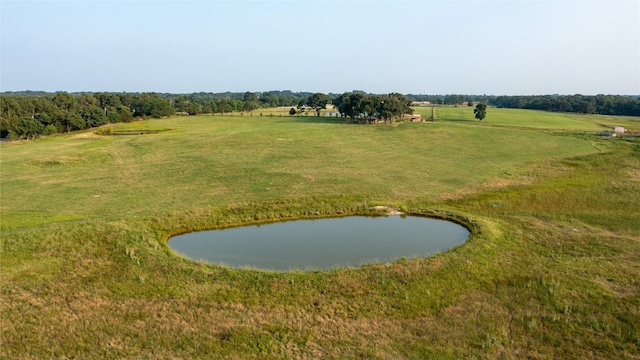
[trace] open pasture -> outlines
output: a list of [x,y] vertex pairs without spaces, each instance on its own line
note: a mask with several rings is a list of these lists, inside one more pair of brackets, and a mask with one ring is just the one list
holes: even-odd
[[[638,130],[637,119],[571,115],[490,108],[482,124],[474,120],[472,108],[440,108],[436,123],[404,123],[398,126],[345,124],[341,119],[306,117],[213,116],[179,117],[113,125],[118,130],[162,130],[144,135],[104,136],[88,131],[0,145],[2,253],[0,259],[1,355],[7,358],[481,358],[637,358],[640,351],[640,210],[640,148],[637,138],[603,139],[594,135],[610,122]],[[276,273],[230,269],[189,261],[173,254],[166,245],[167,236],[192,230],[294,218],[369,213],[376,204],[406,208],[408,212],[458,218],[473,232],[468,243],[434,257],[323,272]],[[418,108],[425,118],[431,108]]]
[[356,197],[367,201],[398,205],[404,201],[420,198],[426,199],[465,188],[514,171],[518,166],[543,159],[580,155],[597,152],[589,140],[548,136],[538,133],[466,126],[455,123],[404,124],[398,128],[341,124],[341,119],[306,117],[247,118],[206,116],[153,120],[111,126],[118,131],[166,130],[155,134],[120,136],[98,136],[94,130],[4,146],[2,160],[4,194],[22,194],[2,206],[4,228],[18,226],[10,220],[21,218],[20,213],[44,216],[101,217],[119,218],[171,212],[252,201],[314,197]]
[[[516,127],[555,131],[577,131],[588,132],[611,131],[614,126],[624,126],[631,129],[640,129],[640,119],[632,117],[585,114],[548,112],[544,111],[532,110],[497,108],[488,108],[487,113],[487,118],[480,123],[485,126]],[[473,108],[465,106],[435,106],[436,120],[455,122],[479,122],[474,117]],[[425,119],[431,119],[432,107],[415,107],[414,112],[421,115]]]

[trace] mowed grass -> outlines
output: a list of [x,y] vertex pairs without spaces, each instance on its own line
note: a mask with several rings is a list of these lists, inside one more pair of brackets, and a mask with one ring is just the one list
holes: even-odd
[[[614,126],[623,126],[638,131],[640,127],[640,118],[632,117],[568,113],[561,113],[531,110],[495,108],[488,108],[486,118],[480,123],[485,126],[516,127],[556,131],[560,130],[567,131],[582,131],[589,132],[612,131]],[[473,107],[461,106],[456,107],[448,106],[435,106],[436,121],[469,122],[478,122],[473,113]],[[425,119],[431,119],[432,112],[431,107],[415,107],[414,112],[421,115]]]
[[378,202],[397,204],[408,199],[433,197],[483,182],[510,171],[522,164],[552,157],[560,158],[596,152],[589,140],[556,137],[522,131],[458,125],[454,123],[406,124],[396,127],[341,124],[340,119],[279,117],[251,118],[201,116],[157,120],[113,126],[118,129],[173,129],[159,133],[136,136],[97,136],[93,131],[53,137],[37,141],[3,145],[2,167],[3,175],[2,189],[5,194],[21,194],[2,206],[4,228],[22,225],[15,221],[34,223],[19,214],[30,213],[55,216],[113,217],[150,214],[259,200],[351,196]]
[[[637,139],[601,139],[588,131],[592,118],[566,132],[563,119],[547,132],[522,123],[491,125],[491,116],[504,110],[490,108],[485,122],[443,120],[392,127],[342,124],[340,119],[273,117],[182,117],[116,125],[123,129],[172,130],[141,136],[103,137],[87,132],[1,145],[2,249],[0,260],[0,307],[1,355],[7,358],[429,358],[530,359],[561,358],[638,358],[640,347],[640,147]],[[258,221],[364,213],[373,205],[405,206],[413,213],[457,218],[473,231],[466,244],[434,257],[323,272],[274,273],[231,269],[180,259],[165,246],[167,236],[189,230],[220,227]],[[636,119],[627,119],[630,130]]]

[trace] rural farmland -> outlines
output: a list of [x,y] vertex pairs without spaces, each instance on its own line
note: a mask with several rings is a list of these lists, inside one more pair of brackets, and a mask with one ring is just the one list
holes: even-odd
[[[7,358],[502,358],[637,358],[640,351],[640,152],[639,117],[554,113],[532,110],[488,108],[486,120],[476,121],[471,107],[440,107],[435,122],[358,125],[341,118],[279,115],[258,108],[243,116],[197,115],[151,119],[1,144],[1,207],[0,307],[1,355]],[[284,220],[380,214],[376,207],[398,208],[410,214],[453,219],[470,229],[470,239],[460,246],[428,258],[403,258],[393,262],[322,271],[275,272],[223,267],[182,258],[167,246],[168,237],[186,232]],[[624,125],[628,136],[605,138],[598,133]],[[427,119],[432,108],[413,109]]]

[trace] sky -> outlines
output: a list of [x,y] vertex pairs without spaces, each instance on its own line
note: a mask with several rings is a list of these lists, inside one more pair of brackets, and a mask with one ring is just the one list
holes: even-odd
[[264,0],[208,1],[16,1],[0,0],[0,91],[82,91],[187,93],[200,92],[233,92],[283,90],[334,93],[361,90],[369,93],[527,95],[562,94],[640,94],[640,1],[593,0],[589,1],[484,1],[434,1],[424,0],[402,1],[268,1]]

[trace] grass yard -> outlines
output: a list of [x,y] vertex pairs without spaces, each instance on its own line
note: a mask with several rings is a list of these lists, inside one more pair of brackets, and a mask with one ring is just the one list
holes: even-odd
[[[114,133],[153,132],[142,135],[104,136],[88,131],[0,145],[1,197],[0,311],[1,356],[7,358],[501,358],[640,358],[640,143],[637,138],[602,139],[594,135],[607,126],[621,125],[638,132],[640,119],[574,115],[490,108],[481,124],[474,120],[472,108],[442,108],[435,123],[404,123],[397,126],[344,124],[341,119],[258,115],[178,117],[112,125]],[[168,236],[186,231],[284,219],[370,213],[373,205],[403,206],[415,214],[458,218],[473,232],[466,244],[434,257],[323,272],[275,273],[224,268],[179,258],[165,246]],[[431,108],[417,108],[424,118],[430,116]]]

